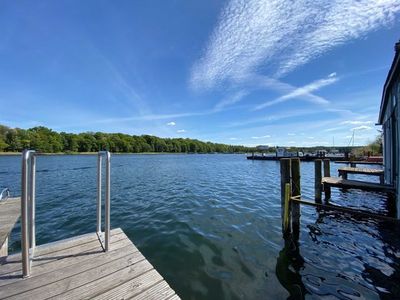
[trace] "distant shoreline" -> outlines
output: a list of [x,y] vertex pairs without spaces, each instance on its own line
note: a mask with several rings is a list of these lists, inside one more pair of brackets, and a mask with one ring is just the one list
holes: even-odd
[[[239,152],[233,153],[188,153],[166,152],[146,152],[134,153],[128,152],[124,153],[120,152],[112,152],[113,155],[170,155],[168,154],[181,155],[202,154],[239,154],[243,155],[247,153],[237,153]],[[50,156],[65,155],[97,155],[98,152],[60,152],[58,153],[40,153],[40,155]],[[0,156],[17,156],[21,155],[21,152],[0,152]]]

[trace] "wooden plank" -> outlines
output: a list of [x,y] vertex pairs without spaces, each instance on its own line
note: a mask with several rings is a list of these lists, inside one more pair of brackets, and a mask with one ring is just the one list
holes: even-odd
[[20,202],[20,198],[7,198],[9,199],[0,201],[0,247],[1,249],[8,238],[12,230],[20,216],[20,209],[21,207]]
[[141,300],[150,300],[167,299],[174,295],[175,295],[175,293],[167,283],[166,281],[162,281],[153,286],[136,296],[130,299]]
[[[51,243],[47,245],[43,245],[36,248],[33,263],[35,267],[43,264],[47,264],[52,262],[58,260],[84,252],[91,250],[97,250],[100,244],[96,234],[86,234],[76,238],[76,242],[74,239],[68,239],[63,247],[63,243],[59,242]],[[20,253],[7,257],[0,265],[0,277],[12,273],[21,271],[21,254]],[[119,239],[118,235],[124,234],[121,230],[111,230],[111,240],[115,239]]]
[[[102,252],[99,240],[93,241],[93,235],[85,235],[72,239],[68,239],[64,244],[62,241],[41,246],[41,255],[39,256],[42,260],[34,261],[32,268],[32,275],[28,278],[22,279],[20,273],[9,273],[0,278],[0,298],[15,299],[46,299],[50,298],[61,299],[91,299],[95,297],[99,299],[125,299],[135,297],[135,299],[165,299],[173,297],[179,299],[162,277],[143,256],[124,233],[120,230],[113,230],[111,238],[111,250],[107,252]],[[13,260],[10,265],[17,265],[21,268],[20,262]],[[0,265],[0,271],[8,265]],[[50,262],[42,263],[42,262],[50,259]],[[76,245],[76,240],[82,243]]]
[[104,282],[107,289],[114,284],[112,275],[121,273],[126,270],[123,275],[129,276],[129,271],[133,270],[138,273],[137,276],[149,269],[151,269],[151,265],[147,262],[140,252],[136,252],[115,260],[108,261],[104,264],[88,270],[81,270],[82,272],[69,277],[64,278],[58,281],[46,284],[37,288],[31,289],[23,293],[16,294],[8,299],[46,299],[50,297],[55,297],[61,299],[65,299],[71,296],[70,299],[80,299],[85,298],[85,294],[90,296],[97,291],[97,287],[92,285],[93,283],[107,277],[109,282]]
[[[49,263],[45,264],[37,265],[33,264],[32,269],[32,278],[37,278],[44,274],[46,277],[48,273],[55,272],[50,275],[52,280],[56,278],[57,270],[68,267],[78,264],[82,264],[90,260],[95,259],[105,253],[99,243],[96,248],[89,249],[83,252],[73,255],[69,255],[62,259],[53,261]],[[121,248],[129,246],[132,252],[133,253],[138,251],[132,244],[130,240],[123,234],[119,234],[111,237],[111,248],[110,253],[113,253]],[[21,281],[22,271],[20,270],[13,273],[0,276],[0,286],[2,286]],[[65,269],[63,275],[68,274]]]
[[[107,291],[116,286],[119,286],[127,281],[137,277],[153,269],[152,265],[146,260],[139,261],[141,262],[131,261],[129,262],[125,261],[125,267],[115,272],[104,272],[100,273],[100,277],[96,272],[96,277],[91,278],[92,281],[86,284],[78,286],[80,288],[71,289],[68,282],[63,285],[64,290],[68,288],[67,292],[57,295],[54,299],[69,299],[73,300],[78,299],[90,299],[98,295]],[[85,272],[84,274],[84,278],[87,278]],[[93,280],[95,278],[97,280]]]
[[388,216],[375,213],[373,213],[362,210],[335,205],[329,204],[316,203],[311,201],[306,201],[301,199],[291,198],[291,201],[301,204],[317,207],[321,209],[331,210],[335,211],[339,211],[347,213],[364,217],[379,219],[381,220],[395,222],[400,222],[400,219],[393,218]]
[[9,238],[7,237],[3,244],[0,248],[0,258],[3,257],[8,256],[8,240]]
[[156,284],[164,282],[169,288],[167,283],[163,279],[159,273],[153,269],[149,271],[120,285],[106,292],[95,297],[94,299],[100,300],[100,299],[104,300],[113,299],[129,299],[140,294],[146,292],[150,288]]
[[358,165],[356,164],[371,165],[383,165],[383,163],[381,162],[377,162],[361,161],[334,161],[334,163],[351,164]]
[[344,167],[338,169],[339,174],[343,172],[351,174],[356,174],[373,175],[380,176],[384,174],[384,171],[380,169],[359,168],[352,167]]
[[336,177],[326,177],[322,178],[322,183],[330,186],[335,187],[351,189],[357,189],[375,191],[389,192],[393,192],[394,190],[393,186],[375,183],[353,180],[349,180]]
[[[82,273],[93,274],[92,270],[95,269],[97,270],[101,267],[106,265],[110,272],[114,269],[125,267],[127,259],[126,257],[132,257],[136,261],[145,259],[139,251],[132,252],[132,247],[128,246],[120,248],[115,251],[97,253],[98,255],[87,254],[92,258],[81,263],[64,266],[50,272],[46,272],[38,276],[35,275],[27,280],[22,280],[3,286],[0,291],[0,298],[8,297],[44,287],[45,289],[52,284],[64,280],[68,280],[74,276],[78,276]],[[35,272],[34,267],[31,273]],[[78,283],[85,283],[82,281]]]

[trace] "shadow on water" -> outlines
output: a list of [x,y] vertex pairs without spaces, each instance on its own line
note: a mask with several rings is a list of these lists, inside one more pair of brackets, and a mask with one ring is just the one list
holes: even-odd
[[300,271],[304,266],[304,260],[300,253],[300,250],[298,240],[296,240],[296,235],[289,234],[284,237],[284,248],[280,251],[277,259],[276,270],[276,274],[279,281],[284,288],[288,291],[290,295],[287,299],[305,299],[305,295],[307,291],[303,283],[302,278]]
[[367,263],[364,264],[364,270],[362,273],[362,277],[367,281],[373,283],[381,299],[400,299],[400,243],[399,239],[400,235],[400,223],[395,224],[391,222],[381,222],[377,224],[377,226],[380,233],[380,238],[383,244],[382,249],[389,266],[390,266],[390,270],[382,268],[378,268],[370,265]]
[[[276,264],[276,275],[280,283],[289,293],[288,299],[306,299],[307,295],[312,296],[334,297],[338,299],[400,299],[400,222],[395,222],[376,220],[360,216],[352,216],[332,211],[326,211],[315,207],[314,214],[314,221],[307,225],[303,224],[303,237],[297,231],[284,235],[284,247],[279,253]],[[393,210],[393,197],[386,197],[385,206],[388,215],[395,217]],[[358,275],[353,270],[357,265],[360,267]],[[333,249],[336,253],[336,257],[330,256]],[[309,278],[318,278],[319,282],[314,282]],[[303,248],[304,253],[300,254]]]

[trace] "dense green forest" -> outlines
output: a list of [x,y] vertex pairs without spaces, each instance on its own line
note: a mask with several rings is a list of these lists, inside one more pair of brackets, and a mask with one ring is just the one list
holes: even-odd
[[10,128],[6,126],[0,125],[0,152],[19,152],[25,149],[34,149],[37,151],[46,153],[75,152],[95,152],[101,150],[108,150],[112,152],[129,153],[154,152],[191,153],[230,153],[249,152],[255,150],[252,148],[241,146],[220,144],[208,142],[202,142],[198,140],[178,138],[160,138],[155,136],[145,135],[139,136],[116,133],[88,132],[76,134],[63,132],[59,133],[45,127],[40,126],[28,129]]

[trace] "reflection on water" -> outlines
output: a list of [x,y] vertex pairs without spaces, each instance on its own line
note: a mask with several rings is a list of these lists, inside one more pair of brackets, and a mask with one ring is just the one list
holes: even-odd
[[[399,224],[377,221],[303,206],[301,212],[301,225],[297,236],[282,237],[280,216],[279,163],[272,161],[247,161],[243,155],[113,155],[112,160],[112,185],[111,224],[114,229],[120,226],[183,299],[320,299],[392,299],[399,298],[400,246]],[[96,188],[96,156],[38,156],[37,193],[37,242],[40,244],[94,231],[96,220],[95,210]],[[388,201],[383,194],[332,189],[332,203],[388,214]],[[20,157],[0,157],[0,187],[7,186],[18,196],[20,181]],[[311,199],[314,194],[313,163],[301,163],[302,194]],[[17,225],[10,244],[14,251],[19,250],[19,225]],[[332,164],[332,174],[336,176],[338,166]]]
[[302,281],[301,270],[304,269],[304,260],[301,256],[298,241],[294,238],[292,234],[287,235],[289,236],[285,236],[284,247],[279,253],[277,260],[276,267],[276,275],[279,281],[284,288],[288,291],[290,295],[287,299],[305,299],[305,295],[307,291]]

